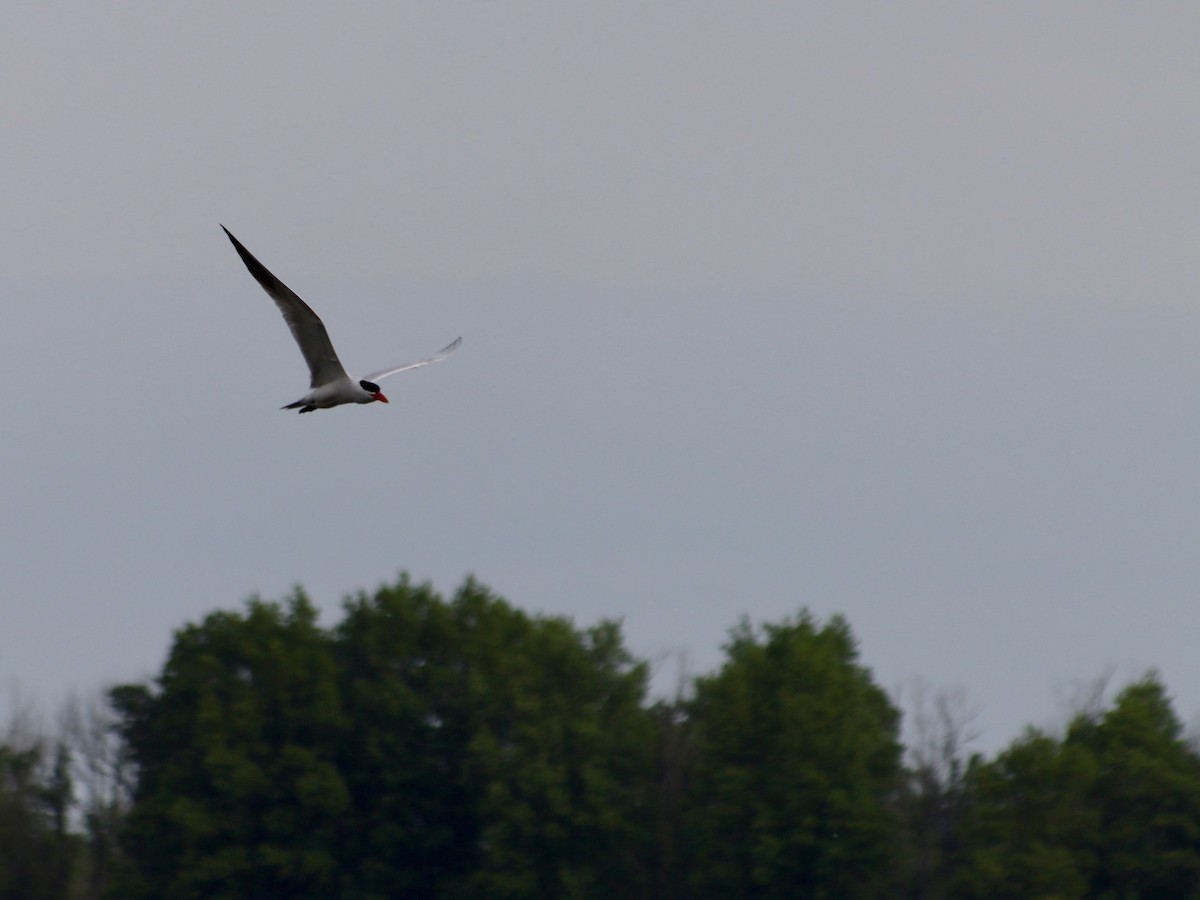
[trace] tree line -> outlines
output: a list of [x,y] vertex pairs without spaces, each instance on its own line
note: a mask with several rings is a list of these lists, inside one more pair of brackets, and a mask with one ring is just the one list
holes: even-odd
[[402,576],[396,584],[346,600],[341,621],[326,629],[301,590],[280,604],[253,600],[241,610],[217,612],[178,631],[162,670],[151,683],[114,686],[99,704],[70,704],[52,738],[15,727],[0,745],[0,898],[379,898],[1108,898],[1200,896],[1200,753],[1185,737],[1162,682],[1152,672],[1128,685],[1113,700],[1078,711],[1060,734],[1031,728],[993,757],[968,753],[964,719],[941,697],[914,747],[901,745],[900,712],[860,662],[851,629],[840,616],[821,623],[807,612],[759,628],[743,622],[730,633],[723,664],[673,700],[650,700],[647,663],[631,656],[614,621],[580,629],[567,619],[524,613],[470,579],[448,600]]

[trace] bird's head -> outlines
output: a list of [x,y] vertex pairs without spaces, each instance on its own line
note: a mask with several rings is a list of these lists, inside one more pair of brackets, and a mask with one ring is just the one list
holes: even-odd
[[372,395],[373,400],[385,403],[389,402],[386,396],[382,394],[381,390],[377,384],[362,379],[359,383],[361,388],[368,393]]

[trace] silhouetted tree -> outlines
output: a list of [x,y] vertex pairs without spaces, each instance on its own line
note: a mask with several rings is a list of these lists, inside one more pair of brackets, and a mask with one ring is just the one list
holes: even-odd
[[44,741],[31,736],[10,733],[6,743],[0,745],[0,898],[7,900],[61,900],[70,896],[73,870],[79,844],[66,828],[70,789],[65,751],[59,746],[48,764]]
[[72,805],[76,808],[86,844],[80,862],[80,898],[98,900],[105,895],[110,876],[119,855],[118,838],[131,798],[133,772],[127,746],[118,732],[116,714],[105,696],[97,695],[85,701],[75,698],[68,699],[59,717],[61,740],[69,750],[73,787]]
[[922,682],[914,686],[910,706],[910,743],[896,803],[900,822],[900,846],[897,894],[917,900],[938,900],[949,895],[949,885],[955,866],[964,800],[963,784],[968,762],[966,748],[976,737],[974,722],[977,713],[970,708],[962,691],[938,691],[931,696]]

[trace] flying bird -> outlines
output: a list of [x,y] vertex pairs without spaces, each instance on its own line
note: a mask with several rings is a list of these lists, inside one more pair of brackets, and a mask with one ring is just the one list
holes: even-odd
[[340,363],[323,322],[302,299],[277,278],[222,225],[223,229],[252,275],[275,302],[289,327],[307,363],[311,374],[310,393],[281,409],[299,409],[300,414],[349,403],[389,402],[380,390],[377,381],[394,374],[438,362],[453,354],[462,342],[460,337],[431,357],[374,372],[358,380],[351,378]]

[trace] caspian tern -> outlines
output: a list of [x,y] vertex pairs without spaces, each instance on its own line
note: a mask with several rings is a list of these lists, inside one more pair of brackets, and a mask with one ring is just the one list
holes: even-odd
[[347,403],[389,402],[380,390],[377,381],[394,374],[438,362],[453,354],[462,342],[460,337],[431,357],[370,373],[361,380],[352,379],[341,365],[322,321],[302,299],[278,279],[258,260],[222,225],[223,229],[252,275],[275,302],[289,327],[310,369],[312,390],[302,398],[281,408],[306,413]]

